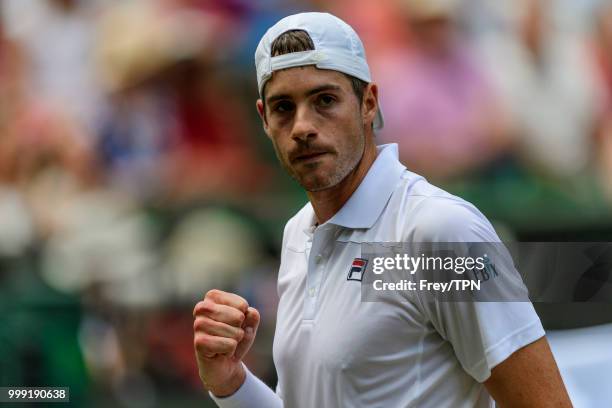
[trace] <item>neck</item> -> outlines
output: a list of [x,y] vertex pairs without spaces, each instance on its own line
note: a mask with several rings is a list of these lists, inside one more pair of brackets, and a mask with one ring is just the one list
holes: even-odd
[[313,207],[315,214],[317,223],[322,224],[332,218],[344,205],[356,190],[359,186],[375,160],[377,153],[373,135],[367,138],[363,156],[354,170],[349,173],[345,179],[335,186],[324,190],[313,192],[307,192],[308,197]]

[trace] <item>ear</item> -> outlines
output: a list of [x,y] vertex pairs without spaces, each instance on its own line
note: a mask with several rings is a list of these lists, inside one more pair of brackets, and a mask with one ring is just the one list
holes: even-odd
[[265,110],[262,99],[258,99],[256,102],[256,108],[259,115],[262,121],[263,127],[264,130],[267,136],[270,137],[269,132],[269,128],[265,112]]
[[262,99],[258,98],[256,102],[256,108],[258,113],[260,117],[264,123],[266,122],[265,113]]
[[364,91],[362,106],[362,117],[364,126],[371,127],[376,115],[378,108],[378,89],[376,83],[371,83],[367,85]]

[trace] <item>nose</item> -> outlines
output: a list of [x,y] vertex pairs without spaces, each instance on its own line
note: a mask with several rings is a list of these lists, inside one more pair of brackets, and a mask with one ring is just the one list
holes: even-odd
[[295,115],[291,136],[294,141],[299,142],[306,142],[317,135],[316,127],[314,121],[313,114],[307,106],[297,107]]

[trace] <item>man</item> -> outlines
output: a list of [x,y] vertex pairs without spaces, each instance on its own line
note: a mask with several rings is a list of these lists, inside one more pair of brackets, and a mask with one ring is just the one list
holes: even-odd
[[384,125],[377,101],[378,88],[371,80],[361,41],[351,27],[331,14],[303,13],[283,18],[264,35],[255,54],[260,97],[256,104],[266,132],[274,146],[282,166],[306,189],[310,202],[288,222],[284,232],[278,288],[280,298],[273,352],[279,379],[276,394],[249,372],[241,361],[255,339],[260,314],[238,295],[212,289],[194,308],[194,342],[201,380],[219,407],[394,407],[491,406],[491,396],[503,406],[572,406],[545,338],[542,326],[530,303],[425,303],[415,297],[412,302],[361,302],[361,283],[350,275],[352,261],[360,256],[360,242],[490,242],[499,240],[490,224],[472,205],[435,187],[397,162],[397,145],[375,146],[374,129]]

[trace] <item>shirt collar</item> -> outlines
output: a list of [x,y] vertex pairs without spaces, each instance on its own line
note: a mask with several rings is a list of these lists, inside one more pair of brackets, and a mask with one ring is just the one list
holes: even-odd
[[330,219],[328,223],[352,229],[372,227],[382,212],[393,192],[402,174],[406,168],[398,161],[398,145],[394,143],[377,146],[377,157],[357,189],[339,211]]

